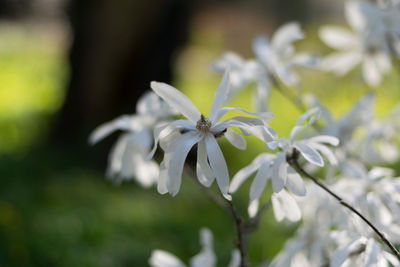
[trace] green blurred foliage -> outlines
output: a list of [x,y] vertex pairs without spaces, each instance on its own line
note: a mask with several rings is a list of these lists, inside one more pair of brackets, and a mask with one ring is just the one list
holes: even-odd
[[46,131],[49,124],[49,116],[59,109],[63,101],[66,72],[65,48],[61,42],[60,37],[54,34],[55,28],[44,31],[36,27],[24,25],[1,23],[0,28],[0,142],[0,154],[7,153],[19,153],[25,151],[29,146],[38,141]]

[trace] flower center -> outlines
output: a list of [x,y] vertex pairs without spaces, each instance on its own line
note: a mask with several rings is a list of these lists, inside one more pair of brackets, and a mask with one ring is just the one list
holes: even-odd
[[196,126],[197,129],[202,132],[208,132],[211,127],[211,121],[203,115],[202,114],[200,120],[197,121]]

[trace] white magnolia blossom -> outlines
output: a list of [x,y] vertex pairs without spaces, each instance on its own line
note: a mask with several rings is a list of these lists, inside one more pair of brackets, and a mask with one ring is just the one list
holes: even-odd
[[266,111],[266,103],[271,86],[279,80],[290,86],[299,86],[299,78],[292,70],[292,66],[316,67],[318,62],[317,58],[307,53],[301,53],[295,54],[295,50],[293,46],[293,42],[303,39],[304,35],[298,23],[294,22],[290,22],[285,24],[279,28],[271,38],[271,42],[265,37],[259,37],[254,40],[253,45],[253,49],[256,59],[245,60],[238,55],[232,52],[227,53],[213,63],[213,68],[217,71],[224,71],[229,68],[232,72],[231,81],[234,93],[250,82],[256,83],[253,99],[254,105],[257,110],[262,111]]
[[[340,145],[336,150],[335,155],[339,163],[344,162],[355,154],[356,156],[360,150],[360,146],[364,146],[364,149],[371,148],[372,144],[368,143],[366,138],[360,138],[359,132],[371,127],[375,115],[374,108],[376,97],[374,93],[367,93],[361,97],[352,107],[351,109],[338,118],[334,118],[329,110],[313,96],[308,96],[306,100],[310,106],[318,107],[320,110],[321,118],[323,122],[323,125],[320,130],[323,134],[333,136],[339,139]],[[367,130],[367,134],[371,138],[367,140],[370,141],[373,133]],[[372,156],[370,155],[361,155],[361,157],[368,156]],[[338,164],[340,168],[342,164]]]
[[168,192],[173,196],[177,194],[180,188],[182,173],[186,157],[193,146],[197,143],[197,158],[196,171],[199,182],[205,186],[210,186],[215,178],[222,194],[228,198],[229,178],[228,168],[225,159],[216,139],[224,135],[231,144],[240,149],[246,149],[246,142],[242,136],[230,129],[230,127],[238,127],[246,134],[252,134],[266,142],[276,139],[276,134],[262,119],[239,116],[220,121],[222,116],[231,110],[236,110],[265,118],[272,118],[272,113],[266,112],[257,114],[249,112],[239,108],[220,107],[225,102],[229,92],[229,72],[226,72],[216,92],[213,104],[208,118],[202,115],[187,97],[179,91],[171,86],[163,83],[153,82],[151,84],[152,89],[162,98],[173,107],[185,116],[189,120],[178,120],[163,126],[155,130],[155,145],[153,151],[154,153],[158,140],[164,151],[164,158],[161,164],[161,170],[158,185],[158,191],[163,194]]
[[400,105],[397,105],[390,114],[381,120],[375,119],[366,126],[363,132],[363,138],[360,138],[359,147],[361,154],[361,158],[366,162],[373,164],[383,164],[396,162],[399,158],[400,153],[398,144],[400,139],[398,133],[400,129],[400,123],[399,119],[400,113]]
[[[251,164],[240,170],[233,178],[229,189],[229,193],[233,193],[237,191],[241,184],[255,172],[258,171],[251,185],[250,191],[249,214],[252,218],[255,216],[258,210],[258,205],[259,199],[266,186],[269,179],[271,179],[273,185],[280,182],[280,180],[274,180],[275,176],[272,175],[272,168],[270,167],[273,163],[275,159],[275,155],[266,153],[263,153],[256,157]],[[297,221],[301,218],[301,213],[296,201],[289,193],[284,190],[280,190],[278,193],[274,193],[271,197],[275,218],[279,221],[283,220],[285,217],[292,221]],[[285,185],[290,191],[300,196],[305,196],[306,190],[302,179],[291,167],[287,176],[287,181]]]
[[331,164],[336,165],[337,163],[336,157],[326,144],[336,146],[339,142],[336,137],[326,135],[322,135],[300,140],[295,140],[298,134],[317,120],[319,116],[319,108],[314,108],[301,115],[291,132],[289,141],[283,138],[266,144],[271,148],[280,147],[280,152],[275,154],[263,153],[256,157],[251,164],[239,171],[233,178],[229,189],[229,193],[233,193],[237,191],[241,184],[255,172],[257,171],[250,188],[250,193],[249,212],[250,216],[254,216],[258,209],[258,201],[267,184],[268,180],[271,180],[274,193],[271,198],[276,219],[279,221],[286,217],[292,221],[296,221],[300,219],[301,213],[294,198],[282,188],[286,187],[289,191],[298,196],[302,196],[306,195],[306,188],[303,180],[299,174],[289,165],[286,158],[293,153],[294,149],[298,150],[303,157],[309,162],[320,167],[324,166],[324,162],[321,154],[325,156]]
[[[200,243],[202,247],[201,251],[196,255],[190,259],[190,267],[212,267],[216,266],[217,260],[213,248],[213,236],[211,231],[207,228],[202,228],[200,231]],[[186,267],[186,265],[178,258],[174,255],[168,252],[160,250],[156,250],[152,252],[152,254],[149,263],[151,267]],[[239,267],[241,259],[239,250],[236,249],[232,251],[232,255],[230,263],[229,262],[228,267]]]
[[157,181],[159,174],[159,166],[155,161],[146,159],[151,149],[153,142],[153,129],[157,123],[171,119],[175,113],[168,104],[160,99],[156,94],[150,92],[139,98],[136,108],[136,114],[132,115],[124,115],[111,121],[98,126],[89,137],[89,143],[94,144],[117,130],[122,130],[123,134],[119,137],[110,154],[109,159],[109,164],[107,173],[108,177],[115,179],[118,183],[124,180],[134,179],[141,185],[145,187],[149,187]]
[[346,3],[346,19],[352,28],[353,32],[343,28],[334,26],[323,26],[319,32],[320,38],[329,46],[340,51],[327,56],[323,61],[322,68],[340,75],[346,74],[358,64],[362,64],[362,74],[364,79],[369,86],[376,87],[381,83],[382,77],[385,73],[388,73],[391,68],[390,49],[387,39],[387,28],[380,10],[371,3],[350,1]]
[[347,230],[342,232],[338,233],[336,238],[338,243],[344,243],[332,254],[330,262],[330,267],[350,267],[354,266],[367,267],[378,267],[399,266],[400,264],[399,260],[392,254],[386,251],[382,244],[377,240],[371,237],[368,238],[363,236],[353,237],[356,235],[350,234]]

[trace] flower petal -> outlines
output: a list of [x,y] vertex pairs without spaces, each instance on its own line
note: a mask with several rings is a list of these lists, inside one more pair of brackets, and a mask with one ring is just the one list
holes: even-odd
[[253,181],[251,185],[250,192],[250,202],[251,202],[259,198],[265,187],[271,171],[270,165],[271,165],[270,161],[267,161],[262,164]]
[[234,131],[228,128],[224,135],[229,142],[234,146],[239,149],[244,150],[246,149],[246,142],[243,137]]
[[288,168],[288,175],[285,187],[288,189],[294,194],[298,196],[305,196],[306,194],[306,189],[305,184],[302,178],[301,177],[293,168],[289,167]]
[[250,218],[252,218],[256,216],[258,212],[259,206],[259,199],[254,199],[256,200],[251,201],[248,206],[248,209],[247,210]]
[[321,135],[313,137],[312,137],[308,139],[307,138],[307,142],[318,143],[325,143],[334,146],[338,146],[340,141],[339,140],[338,138],[333,136],[327,135]]
[[186,267],[176,256],[168,252],[160,250],[156,250],[154,251],[153,251],[149,260],[149,265],[152,267]]
[[173,108],[174,108],[182,114],[191,121],[195,124],[200,118],[200,113],[190,100],[181,92],[175,88],[167,84],[153,81],[151,84],[151,88],[162,98]]
[[221,150],[215,138],[212,133],[207,133],[205,137],[205,141],[207,153],[211,169],[212,169],[217,181],[220,190],[223,195],[227,195],[229,187],[229,175],[228,170],[225,159]]
[[295,22],[290,22],[281,26],[274,34],[271,41],[271,44],[278,53],[282,56],[286,56],[291,53],[291,49],[292,50],[291,46],[293,42],[304,38],[304,35],[302,31],[299,23]]
[[286,156],[284,152],[278,152],[274,161],[272,171],[272,183],[273,189],[276,193],[280,192],[286,183],[287,177],[287,169],[288,165],[286,161]]
[[377,65],[374,58],[371,56],[366,56],[363,61],[362,67],[362,71],[363,77],[366,82],[369,86],[375,87],[379,85],[381,83],[382,77],[380,70]]
[[297,148],[306,160],[315,165],[322,167],[324,166],[324,162],[321,156],[317,151],[306,144],[302,142],[295,142],[294,145],[295,148]]
[[267,160],[274,157],[273,156],[272,154],[263,153],[259,155],[248,165],[240,170],[233,176],[232,181],[230,185],[229,193],[234,193],[246,179],[258,169],[259,169],[262,164]]
[[228,267],[239,267],[240,265],[241,259],[241,255],[239,250],[238,249],[234,249],[231,254],[231,259],[228,265]]
[[230,80],[230,76],[229,69],[227,69],[224,74],[220,84],[218,87],[214,97],[214,100],[209,114],[209,118],[213,125],[216,121],[218,121],[219,119],[216,120],[218,111],[221,105],[227,100],[229,92]]
[[174,140],[172,156],[171,157],[170,163],[168,167],[168,171],[167,186],[169,192],[173,197],[178,193],[180,188],[183,169],[186,157],[193,146],[195,144],[202,138],[197,132],[188,132],[178,137]]
[[324,26],[319,29],[319,35],[322,41],[329,46],[335,49],[342,50],[349,50],[360,47],[360,41],[358,37],[353,33],[344,28],[333,26]]
[[89,143],[92,145],[96,143],[107,136],[113,132],[117,130],[129,130],[132,122],[133,118],[132,116],[125,115],[120,117],[109,122],[103,124],[97,127],[92,133],[89,138]]
[[291,221],[295,222],[296,221],[300,220],[301,216],[301,212],[294,198],[288,193],[284,190],[283,190],[278,193],[275,193],[271,196],[271,200],[275,217],[278,222],[283,220],[285,217]]
[[361,62],[362,58],[362,54],[356,51],[350,51],[348,52],[338,52],[332,53],[324,58],[321,64],[321,68],[326,71],[334,72],[337,75],[342,76],[349,72],[352,69],[358,64]]
[[215,178],[214,174],[209,165],[207,158],[207,153],[204,139],[203,139],[198,142],[197,149],[197,155],[196,172],[198,179],[200,183],[207,187],[211,186],[211,185]]

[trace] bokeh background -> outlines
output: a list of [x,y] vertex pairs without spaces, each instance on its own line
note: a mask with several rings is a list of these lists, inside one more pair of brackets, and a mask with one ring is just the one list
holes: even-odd
[[[222,267],[228,263],[235,238],[233,220],[207,199],[189,179],[184,179],[180,193],[175,197],[158,195],[155,188],[145,190],[131,181],[118,186],[105,179],[108,152],[119,133],[113,135],[94,147],[88,146],[87,137],[94,127],[117,116],[134,113],[136,100],[148,89],[150,81],[155,80],[171,83],[185,92],[204,113],[208,112],[221,75],[210,70],[210,63],[228,49],[247,57],[252,57],[251,44],[253,38],[261,34],[271,34],[282,23],[294,20],[301,22],[307,38],[297,43],[299,49],[323,55],[330,51],[318,38],[317,31],[320,25],[329,23],[344,24],[343,1],[315,0],[244,0],[240,1],[130,0],[107,1],[51,0],[0,0],[0,266],[145,266],[152,250],[157,248],[173,252],[185,261],[199,251],[198,229],[205,226],[214,231],[216,252]],[[313,92],[338,116],[348,110],[356,99],[369,90],[362,81],[359,71],[355,70],[343,79],[317,70],[302,70],[301,74],[304,93]],[[270,209],[262,219],[259,232],[251,236],[249,246],[250,260],[254,263],[270,260],[281,248],[285,241],[296,228],[296,224],[276,223]],[[270,125],[281,135],[287,134],[300,112],[280,94],[273,91],[269,105],[275,116]],[[399,100],[400,69],[394,69],[377,90],[377,111],[379,116],[386,114]],[[231,175],[251,161],[264,148],[256,142],[250,142],[247,152],[239,151],[221,141]],[[231,104],[251,110],[250,90],[243,90]],[[249,183],[235,197],[240,211],[245,217]]]

